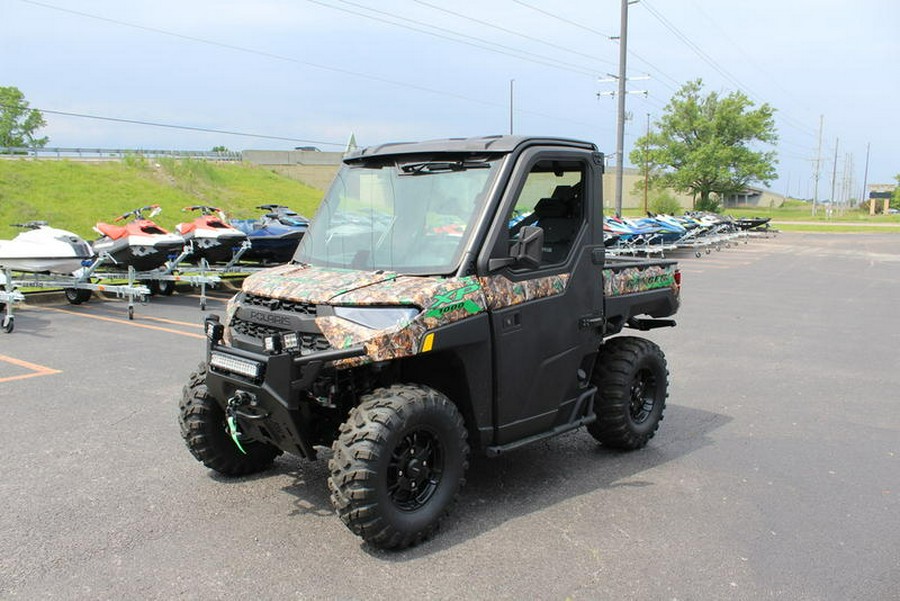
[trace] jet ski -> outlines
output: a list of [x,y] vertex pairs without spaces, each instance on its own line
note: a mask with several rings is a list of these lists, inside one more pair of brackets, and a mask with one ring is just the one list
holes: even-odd
[[[118,266],[131,266],[138,271],[149,271],[161,266],[165,263],[170,255],[177,254],[183,247],[186,241],[178,234],[168,232],[151,220],[161,211],[160,206],[154,204],[130,211],[116,218],[113,223],[123,222],[123,226],[99,222],[92,228],[102,236],[91,244],[96,254],[107,253]],[[146,211],[150,212],[148,217],[143,216]]]
[[83,239],[72,232],[51,227],[44,221],[31,221],[25,223],[12,225],[26,230],[11,240],[0,240],[0,267],[13,271],[70,275],[82,268],[84,262],[95,256],[90,245]]
[[266,263],[286,263],[292,258],[299,243],[309,226],[309,220],[305,217],[282,205],[269,204],[256,207],[267,212],[259,219],[231,220],[231,225],[245,233],[252,246],[242,255],[242,259],[254,260]]
[[733,222],[740,230],[744,231],[768,229],[771,218],[769,217],[744,217],[742,218],[734,219]]
[[197,211],[201,215],[192,221],[177,224],[175,229],[193,249],[188,259],[192,262],[199,263],[202,258],[211,263],[218,263],[231,261],[235,253],[247,239],[247,235],[243,232],[226,223],[225,217],[222,211],[215,207],[203,205],[184,207],[184,211]]

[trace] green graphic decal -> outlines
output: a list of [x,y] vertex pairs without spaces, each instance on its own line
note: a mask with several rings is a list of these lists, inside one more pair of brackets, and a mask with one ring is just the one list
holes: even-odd
[[435,301],[429,308],[425,315],[432,318],[440,318],[446,314],[459,309],[463,309],[469,314],[474,314],[479,312],[483,309],[473,300],[465,297],[471,294],[478,292],[481,288],[478,283],[473,283],[470,278],[466,285],[454,290],[441,294],[435,294]]

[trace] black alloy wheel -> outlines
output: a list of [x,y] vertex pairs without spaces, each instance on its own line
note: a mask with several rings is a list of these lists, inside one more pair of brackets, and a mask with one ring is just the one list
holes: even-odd
[[415,511],[426,505],[433,496],[439,485],[443,474],[444,464],[444,449],[442,443],[433,432],[425,429],[418,429],[406,434],[392,453],[387,472],[387,489],[391,499],[398,508],[405,511]]

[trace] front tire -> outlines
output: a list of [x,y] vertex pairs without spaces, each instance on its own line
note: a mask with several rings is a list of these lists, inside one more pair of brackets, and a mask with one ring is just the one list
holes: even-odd
[[226,476],[242,476],[260,472],[269,468],[277,456],[281,454],[281,450],[269,444],[250,440],[241,440],[246,454],[240,451],[228,432],[225,412],[215,399],[209,396],[205,383],[206,375],[206,363],[201,363],[198,371],[192,374],[188,383],[183,390],[183,396],[179,406],[180,411],[179,420],[183,439],[193,456],[207,467]]
[[395,385],[362,397],[360,405],[352,409],[333,446],[334,453],[329,462],[331,501],[340,518],[350,530],[374,546],[387,549],[401,549],[418,543],[432,536],[457,500],[468,464],[469,447],[463,419],[455,405],[443,394],[426,386],[412,385]]
[[668,385],[668,372],[665,357],[660,348],[651,341],[633,337],[618,337],[608,340],[601,348],[591,381],[598,389],[594,408],[598,419],[587,426],[591,435],[604,446],[620,449],[631,450],[644,447],[655,434],[663,417]]

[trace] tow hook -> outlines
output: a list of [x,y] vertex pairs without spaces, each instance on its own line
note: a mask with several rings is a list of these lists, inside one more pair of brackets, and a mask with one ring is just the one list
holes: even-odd
[[237,391],[235,395],[228,399],[226,410],[226,422],[228,427],[229,435],[242,454],[247,454],[240,441],[241,434],[238,428],[237,417],[239,407],[249,404],[256,398],[253,395],[244,391]]

